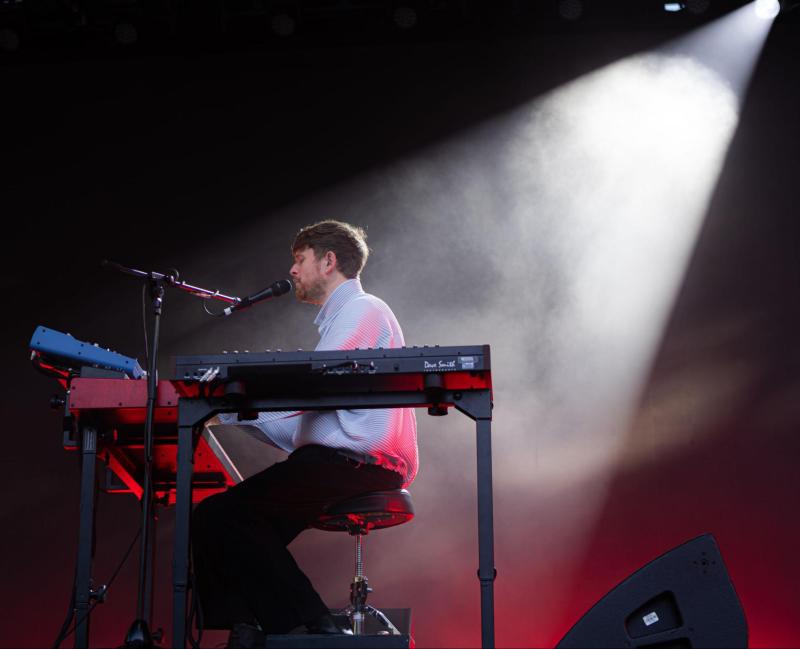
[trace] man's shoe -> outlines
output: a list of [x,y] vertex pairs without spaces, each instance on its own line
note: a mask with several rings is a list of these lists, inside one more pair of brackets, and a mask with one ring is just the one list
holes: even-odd
[[338,635],[353,635],[352,630],[345,628],[339,626],[330,614],[324,614],[315,620],[305,625],[309,634]]
[[228,649],[263,649],[266,644],[266,636],[261,629],[246,623],[238,623],[233,625],[227,644]]

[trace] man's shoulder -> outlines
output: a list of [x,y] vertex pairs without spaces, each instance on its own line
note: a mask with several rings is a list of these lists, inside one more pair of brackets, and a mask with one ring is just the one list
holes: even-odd
[[344,305],[344,308],[348,308],[358,312],[378,311],[391,313],[391,309],[385,301],[378,297],[369,293],[364,292],[355,296]]
[[398,347],[404,345],[402,330],[396,317],[385,301],[374,295],[360,291],[358,294],[350,297],[320,331],[323,336],[319,349],[327,348],[350,349],[365,347]]
[[340,313],[344,321],[357,321],[362,322],[366,320],[374,322],[383,322],[388,327],[396,326],[398,320],[392,310],[384,300],[370,293],[362,293],[347,302],[343,307]]

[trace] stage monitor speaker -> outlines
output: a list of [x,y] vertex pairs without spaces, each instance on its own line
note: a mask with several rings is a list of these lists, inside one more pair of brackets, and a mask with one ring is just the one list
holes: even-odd
[[601,648],[619,648],[624,647],[661,649],[746,648],[748,640],[746,621],[742,607],[727,572],[714,537],[706,533],[677,547],[647,564],[618,585],[589,610],[559,642],[556,649]]

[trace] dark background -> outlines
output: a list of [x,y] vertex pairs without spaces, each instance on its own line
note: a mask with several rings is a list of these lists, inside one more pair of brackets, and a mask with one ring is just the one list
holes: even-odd
[[[430,325],[467,301],[478,309],[494,278],[480,267],[461,266],[453,278],[453,255],[408,267],[392,239],[402,233],[462,250],[481,250],[481,241],[455,219],[443,224],[434,213],[405,220],[387,207],[379,186],[356,201],[337,185],[388,166],[616,59],[657,46],[693,25],[628,21],[623,18],[481,31],[482,17],[460,30],[417,38],[370,35],[261,45],[181,43],[130,52],[99,45],[46,45],[2,60],[4,293],[6,303],[2,413],[7,441],[2,461],[6,487],[0,506],[3,527],[2,646],[46,646],[55,638],[69,600],[77,532],[78,458],[61,450],[59,417],[46,405],[57,384],[32,370],[26,347],[35,326],[42,324],[142,359],[141,288],[135,280],[99,268],[104,257],[154,271],[176,266],[188,282],[240,296],[264,287],[289,270],[288,246],[297,228],[320,218],[353,218],[368,226],[374,253],[364,283],[394,306],[410,344],[500,343],[490,333],[452,330],[452,338],[430,340]],[[630,429],[626,448],[647,456],[648,462],[620,461],[604,503],[584,529],[580,551],[555,560],[548,555],[559,538],[560,520],[593,487],[590,479],[568,492],[536,492],[504,480],[505,460],[542,432],[495,429],[498,645],[551,646],[601,595],[648,560],[701,532],[715,533],[748,617],[752,646],[798,646],[796,619],[800,570],[797,563],[798,437],[800,234],[796,209],[800,101],[797,21],[786,15],[775,24],[754,77],[727,161],[642,400],[642,409],[666,389],[692,402],[692,389],[746,364],[749,380],[711,420],[640,417]],[[414,524],[370,538],[367,573],[374,576],[376,605],[412,607],[418,646],[466,646],[479,644],[474,517],[473,442],[468,424],[450,422],[443,431],[419,412],[422,471],[416,485],[419,514]],[[314,346],[313,310],[284,299],[221,322],[205,316],[195,298],[173,291],[167,294],[160,370],[170,375],[169,355],[238,348]],[[297,554],[330,605],[343,605],[351,561],[348,540],[314,532],[297,544]],[[138,505],[130,496],[99,496],[96,581],[107,580],[138,527]],[[93,619],[93,644],[108,646],[120,642],[135,610],[135,553]],[[169,625],[170,511],[159,522],[156,626]],[[506,387],[521,399],[508,407],[524,410],[527,386],[507,386],[495,368],[498,403]],[[521,328],[503,342],[524,354],[536,332]],[[690,440],[678,451],[661,453],[661,443],[673,433]],[[486,228],[494,228],[504,217],[488,214]]]

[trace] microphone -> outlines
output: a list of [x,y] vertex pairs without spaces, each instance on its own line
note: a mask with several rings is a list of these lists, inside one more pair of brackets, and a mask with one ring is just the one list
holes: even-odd
[[244,298],[239,302],[229,307],[225,308],[222,312],[224,316],[228,316],[235,312],[246,308],[258,302],[281,296],[292,290],[292,283],[288,280],[284,279],[275,282],[269,287],[259,292]]

